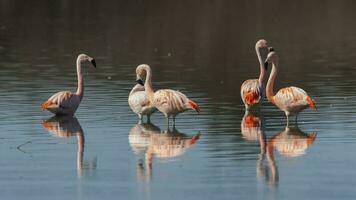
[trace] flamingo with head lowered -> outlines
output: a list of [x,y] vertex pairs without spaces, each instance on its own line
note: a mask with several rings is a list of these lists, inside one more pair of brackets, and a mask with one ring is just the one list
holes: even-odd
[[248,79],[242,83],[240,92],[242,100],[245,105],[245,109],[248,110],[254,105],[260,102],[264,92],[264,84],[263,84],[265,73],[264,63],[262,58],[261,55],[261,49],[266,49],[268,48],[267,41],[263,39],[259,39],[261,40],[258,40],[255,46],[256,53],[258,58],[260,70],[260,74],[258,79]]
[[47,110],[57,115],[73,115],[77,109],[83,97],[84,93],[84,84],[81,66],[82,63],[87,61],[92,63],[95,68],[96,64],[95,59],[85,54],[80,54],[77,58],[76,64],[78,81],[78,87],[76,93],[73,93],[69,91],[62,91],[57,93],[52,96],[46,101],[41,105],[42,111]]
[[288,125],[290,115],[295,114],[297,119],[297,114],[308,107],[316,111],[316,106],[314,100],[302,89],[294,86],[282,88],[275,95],[273,90],[275,79],[277,75],[278,63],[278,57],[275,51],[274,51],[272,47],[268,49],[270,51],[265,62],[265,67],[267,70],[268,63],[272,63],[272,69],[267,83],[266,90],[266,94],[268,101],[277,106],[280,110],[284,111],[287,118],[287,123]]
[[[157,109],[151,104],[149,99],[148,96],[145,91],[144,82],[140,79],[136,80],[137,84],[134,86],[129,95],[128,102],[131,109],[134,112],[138,115],[139,119],[139,123],[141,123],[144,115],[148,116],[147,117],[147,122],[150,122],[150,117]],[[140,67],[139,65],[137,68]]]
[[194,110],[199,113],[201,112],[200,108],[199,108],[198,104],[188,98],[181,92],[169,89],[162,89],[155,92],[152,86],[152,72],[150,66],[146,64],[141,64],[136,68],[137,80],[138,83],[143,83],[142,78],[146,74],[146,78],[144,83],[145,91],[151,104],[164,114],[167,119],[167,123],[169,126],[169,119],[172,115],[173,119],[173,126],[175,123],[175,119],[176,115],[190,109]]

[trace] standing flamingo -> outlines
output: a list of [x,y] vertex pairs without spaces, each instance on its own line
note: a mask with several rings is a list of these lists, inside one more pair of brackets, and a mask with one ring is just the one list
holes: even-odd
[[146,94],[143,81],[139,80],[137,80],[137,84],[134,86],[129,95],[128,101],[129,105],[133,112],[134,112],[138,115],[140,124],[142,121],[143,115],[147,115],[147,120],[149,123],[151,114],[157,110],[150,102],[147,94]]
[[187,98],[183,93],[169,89],[162,89],[154,92],[152,85],[151,78],[152,80],[152,74],[150,66],[146,64],[143,64],[138,66],[136,70],[137,78],[137,82],[143,82],[142,78],[146,73],[146,79],[144,85],[146,93],[150,101],[150,104],[156,107],[159,111],[163,113],[167,119],[167,123],[169,126],[169,117],[172,116],[173,118],[173,125],[175,125],[175,119],[176,115],[185,111],[189,109],[192,109],[199,113],[202,112],[201,111],[197,103]]
[[254,105],[260,102],[264,92],[264,87],[263,80],[264,82],[265,71],[264,64],[262,59],[260,50],[264,48],[264,49],[268,49],[267,41],[263,39],[259,39],[261,40],[258,40],[255,46],[256,53],[258,58],[260,69],[260,74],[258,79],[248,79],[242,83],[240,92],[242,100],[245,105],[245,109],[248,110]]
[[284,111],[287,118],[287,126],[289,121],[289,117],[291,114],[295,114],[297,119],[298,113],[308,107],[314,110],[316,110],[315,102],[303,89],[293,86],[280,89],[275,95],[273,89],[278,67],[278,55],[274,52],[273,48],[269,48],[270,52],[267,57],[265,64],[266,69],[268,67],[268,63],[272,63],[272,69],[267,83],[266,90],[266,94],[267,98],[271,103],[276,105],[280,110]]
[[91,62],[95,68],[96,64],[95,59],[94,59],[85,54],[80,54],[77,58],[76,64],[78,81],[78,87],[76,93],[73,93],[69,91],[62,91],[57,93],[52,96],[45,102],[41,104],[42,111],[46,109],[51,112],[57,115],[73,115],[77,109],[83,97],[84,91],[84,84],[83,77],[81,69],[81,63],[87,61]]

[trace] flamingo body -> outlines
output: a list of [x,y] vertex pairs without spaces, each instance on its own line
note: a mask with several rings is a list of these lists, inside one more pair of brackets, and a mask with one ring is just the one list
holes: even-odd
[[42,110],[47,110],[57,115],[69,115],[75,113],[75,112],[79,106],[81,99],[79,96],[74,93],[67,91],[63,91],[57,93],[52,96],[45,102],[41,105]]
[[147,115],[149,121],[149,119],[151,114],[156,111],[156,108],[151,104],[143,86],[137,83],[131,91],[129,95],[128,101],[129,105],[133,112],[134,112],[138,115],[140,120],[142,120],[142,116],[145,115]]
[[255,104],[259,103],[262,96],[262,94],[263,86],[259,84],[259,80],[257,79],[251,79],[244,81],[242,85],[241,86],[241,96],[242,100],[246,107],[247,109]]
[[193,109],[199,113],[200,109],[198,105],[194,102],[187,98],[183,93],[169,89],[163,89],[155,92],[153,98],[153,105],[161,112],[167,117],[172,116],[176,116],[176,115],[185,111],[189,109]]
[[273,98],[273,103],[280,109],[285,112],[288,116],[291,114],[297,114],[303,110],[309,107],[312,109],[315,109],[315,104],[314,102],[303,89],[297,87],[291,86],[292,87],[288,87],[280,89]]

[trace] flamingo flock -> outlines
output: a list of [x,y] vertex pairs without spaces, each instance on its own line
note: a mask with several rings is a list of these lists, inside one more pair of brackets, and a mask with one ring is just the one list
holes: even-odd
[[[255,49],[259,64],[259,76],[255,79],[248,79],[242,83],[240,93],[242,101],[245,107],[245,114],[241,122],[241,133],[243,139],[251,141],[259,141],[261,152],[257,164],[258,177],[263,177],[264,160],[267,154],[268,166],[269,170],[272,184],[278,182],[278,169],[273,154],[274,149],[284,156],[293,157],[301,155],[315,140],[317,134],[304,134],[297,128],[289,128],[289,116],[295,115],[296,123],[298,114],[306,108],[316,110],[316,103],[303,89],[293,86],[282,88],[275,94],[274,85],[279,67],[279,57],[273,48],[268,46],[267,40],[261,39],[255,43]],[[131,130],[129,134],[129,142],[133,149],[144,149],[145,159],[145,166],[141,160],[138,165],[138,178],[150,180],[152,172],[152,161],[154,156],[158,158],[169,158],[179,156],[199,141],[200,133],[190,137],[178,132],[175,125],[177,115],[188,110],[196,111],[199,115],[202,111],[199,105],[180,91],[169,89],[154,90],[151,67],[146,64],[141,64],[136,67],[136,83],[128,95],[128,104],[131,109],[138,117],[139,121]],[[95,59],[85,54],[81,54],[77,57],[76,66],[78,83],[76,92],[62,91],[54,94],[41,105],[41,109],[54,113],[56,116],[42,123],[43,127],[52,133],[61,137],[69,137],[77,134],[78,141],[77,160],[78,176],[81,176],[83,167],[84,139],[83,131],[74,115],[84,97],[84,83],[82,69],[84,63],[91,63],[96,69],[96,63]],[[263,120],[253,114],[254,107],[261,107],[265,99],[270,103],[285,113],[287,124],[284,131],[273,137],[267,144],[264,132]],[[167,120],[167,131],[162,131],[150,122],[151,115],[158,111],[161,112]],[[270,64],[272,68],[266,84],[265,79]],[[170,117],[173,121],[173,132],[169,127]],[[265,59],[262,58],[263,51],[267,55]],[[142,121],[146,115],[147,123]]]
[[[279,66],[278,63],[278,56],[272,47],[269,47],[266,40],[260,38],[255,45],[255,49],[259,64],[260,73],[258,79],[248,79],[242,83],[240,94],[245,107],[246,113],[254,107],[259,105],[266,97],[269,102],[284,112],[286,116],[288,125],[290,115],[295,115],[297,120],[298,113],[307,108],[316,109],[315,101],[302,89],[294,86],[287,87],[280,89],[275,95],[274,90],[274,84]],[[170,89],[162,89],[155,91],[152,82],[152,70],[150,66],[146,64],[142,64],[136,67],[136,80],[137,84],[132,88],[128,98],[128,103],[133,112],[137,114],[139,119],[139,123],[142,123],[143,117],[146,116],[149,123],[151,115],[157,111],[161,112],[166,117],[168,126],[172,117],[174,127],[176,117],[178,114],[190,109],[195,111],[199,114],[202,110],[197,103],[189,98],[181,92]],[[78,83],[78,87],[75,93],[68,91],[62,91],[55,94],[41,105],[41,110],[47,110],[57,115],[64,115],[73,116],[79,106],[84,95],[84,83],[82,71],[82,63],[89,62],[96,68],[95,59],[85,54],[80,54],[77,58],[76,64]],[[272,68],[265,88],[264,79],[270,63]],[[266,59],[264,61],[261,54],[261,50],[268,50],[269,52]]]

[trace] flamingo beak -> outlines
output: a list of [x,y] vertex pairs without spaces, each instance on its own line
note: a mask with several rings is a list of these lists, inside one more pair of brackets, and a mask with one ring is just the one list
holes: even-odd
[[141,85],[144,86],[144,83],[142,79],[137,79],[136,82]]
[[95,68],[96,68],[96,63],[95,59],[93,59],[90,61]]
[[264,65],[265,70],[268,70],[268,62],[265,62]]

